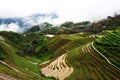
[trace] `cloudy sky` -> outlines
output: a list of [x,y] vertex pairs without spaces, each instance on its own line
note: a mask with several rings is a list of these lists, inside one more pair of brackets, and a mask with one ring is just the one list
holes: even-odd
[[91,20],[92,21],[104,18],[109,15],[113,15],[114,13],[115,12],[120,10],[120,0],[0,0],[0,17],[21,17],[28,16],[39,13],[46,14],[54,13],[58,15],[58,18],[53,20],[52,22],[56,24],[58,24],[62,23],[66,21],[80,22],[81,21]]

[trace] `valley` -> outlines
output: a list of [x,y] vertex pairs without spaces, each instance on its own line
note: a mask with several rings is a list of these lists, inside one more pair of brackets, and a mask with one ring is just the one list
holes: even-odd
[[[38,31],[34,32],[30,32],[34,27],[32,29],[27,32],[23,33],[17,33],[10,31],[0,31],[0,80],[120,80],[120,33],[120,29],[118,28],[111,30],[107,29],[97,33],[91,32],[87,32],[85,31],[77,33],[64,33],[64,32],[60,34],[43,34],[44,30],[40,32]],[[53,35],[51,36],[46,36],[48,35]]]
[[120,0],[0,0],[0,80],[120,80]]

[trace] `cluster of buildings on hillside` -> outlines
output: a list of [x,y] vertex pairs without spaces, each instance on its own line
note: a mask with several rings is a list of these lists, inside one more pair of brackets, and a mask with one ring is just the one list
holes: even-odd
[[86,30],[88,30],[92,28],[97,28],[95,29],[99,28],[103,28],[102,29],[106,28],[108,23],[111,21],[120,20],[120,15],[116,15],[115,17],[108,16],[107,19],[104,19],[96,23],[94,23],[90,26],[86,27]]
[[[107,19],[104,19],[95,23],[90,23],[88,20],[87,25],[83,23],[85,23],[86,22],[81,22],[73,27],[71,28],[72,27],[66,28],[65,27],[64,32],[70,34],[68,33],[73,33],[86,32],[86,31],[89,32],[93,32],[91,31],[96,32],[94,31],[99,32],[108,28],[109,27],[107,27],[110,22],[112,22],[120,20],[120,15],[117,15],[113,17],[109,16],[108,15]],[[116,28],[114,26],[109,29],[113,29],[113,27]]]

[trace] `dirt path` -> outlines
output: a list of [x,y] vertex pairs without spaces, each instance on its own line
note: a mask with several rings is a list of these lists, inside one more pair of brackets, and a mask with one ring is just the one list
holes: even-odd
[[106,57],[100,52],[95,48],[93,42],[91,44],[94,50],[98,53],[105,59],[106,59],[107,62],[114,67],[120,71],[120,68],[119,68],[110,62],[108,58]]
[[9,47],[12,47],[6,43],[2,41],[0,41],[1,43]]
[[1,73],[0,74],[0,80],[18,80],[8,75]]
[[39,66],[50,62],[51,60],[44,62],[39,64]]
[[73,68],[72,67],[68,67],[65,61],[65,59],[67,55],[67,53],[62,55],[52,62],[47,66],[41,69],[42,74],[43,74],[47,77],[55,77],[56,79],[63,80],[69,76],[73,73]]
[[30,63],[34,65],[38,65],[40,63],[34,62],[33,62],[29,60],[26,59],[26,61],[28,61]]
[[[90,45],[91,45],[94,50],[100,55],[111,65],[120,71],[120,68],[119,68],[110,62],[108,58],[106,57],[100,52],[96,49],[93,43],[94,42],[89,43],[86,45],[84,46],[87,46],[88,49]],[[84,47],[83,45],[82,50],[84,54]],[[90,52],[89,49],[88,51]]]
[[0,64],[1,63],[6,66],[19,73],[24,74],[22,72],[15,68],[11,66],[5,62],[0,60]]

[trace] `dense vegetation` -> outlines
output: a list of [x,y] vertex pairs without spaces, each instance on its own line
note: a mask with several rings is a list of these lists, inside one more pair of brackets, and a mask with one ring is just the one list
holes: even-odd
[[120,15],[115,15],[114,17],[108,16],[107,19],[105,19],[95,22],[84,21],[82,22],[74,23],[70,21],[68,23],[68,21],[60,25],[55,26],[49,23],[47,23],[47,22],[40,25],[37,25],[31,28],[30,30],[26,31],[27,33],[32,32],[38,31],[42,33],[40,34],[71,34],[83,32],[90,32],[96,34],[105,30],[112,30],[119,29],[120,27]]
[[[51,80],[49,77],[48,79],[43,76],[39,71],[39,69],[40,69],[38,64],[39,64],[50,59],[52,57],[52,53],[54,53],[48,49],[47,46],[48,38],[39,34],[40,33],[23,34],[14,33],[14,32],[1,31],[0,34],[4,40],[0,40],[0,60],[1,60],[9,64],[13,67],[19,70],[23,73],[24,73],[24,75],[20,73],[13,70],[10,70],[10,68],[6,65],[5,65],[2,63],[0,63],[0,68],[1,66],[0,72],[3,73],[11,75],[14,77],[15,77],[19,80],[19,79],[22,80],[31,80],[35,79],[39,80],[43,79],[47,80]],[[7,70],[9,70],[10,71],[8,73]]]
[[[116,66],[111,65],[99,54],[96,51],[93,47],[92,43],[90,42],[92,41],[88,41],[88,43],[83,45],[84,46],[80,46],[69,51],[67,58],[67,63],[74,68],[74,71],[72,75],[65,80],[69,80],[72,79],[79,80],[87,80],[91,79],[96,80],[98,79],[103,80],[107,80],[120,79],[119,74],[120,74],[119,67],[120,69],[120,64],[119,60],[120,62],[119,56],[120,58],[119,53],[120,45],[119,41],[120,37],[119,38],[120,33],[118,33],[114,32],[116,33],[111,33],[107,36],[104,37],[100,39],[96,39],[94,44],[98,51],[99,51],[108,58],[109,61],[115,65]],[[117,66],[118,68],[114,67]]]
[[[46,67],[49,69],[51,68],[52,70],[47,71],[47,70],[44,71],[48,74],[49,72],[54,73],[55,73],[55,68],[57,68],[57,71],[60,72],[58,67],[62,65],[61,71],[64,67],[63,74],[66,67],[65,63],[67,64],[68,72],[70,71],[69,67],[71,67],[74,69],[71,75],[66,77],[65,80],[119,80],[120,78],[120,47],[120,29],[119,31],[120,23],[120,16],[118,15],[113,17],[109,17],[105,20],[100,21],[96,23],[90,23],[89,21],[79,22],[81,23],[66,22],[62,24],[58,27],[59,26],[53,26],[52,24],[46,23],[39,25],[34,26],[34,27],[22,34],[16,33],[14,32],[0,31],[0,35],[3,39],[4,40],[0,39],[0,73],[2,73],[13,76],[14,77],[19,80],[53,80],[57,77],[50,76],[51,78],[45,76],[41,71],[42,68]],[[48,34],[54,34],[54,37],[51,38],[46,36]],[[60,57],[64,54],[67,56],[63,56],[62,60],[60,61],[59,62]],[[52,65],[53,69],[52,69],[50,65],[48,68],[47,66],[51,64]],[[47,63],[41,64],[42,63],[46,61],[48,61]],[[63,61],[64,63],[60,62]],[[58,74],[57,72],[56,75]]]
[[111,62],[115,65],[120,68],[120,61],[119,56],[120,58],[120,52],[119,54],[120,50],[120,32],[118,32],[114,31],[114,32],[109,34],[108,36],[104,37],[101,39],[97,39],[95,43],[95,47],[101,52],[104,54],[102,55],[105,55],[110,61]]

